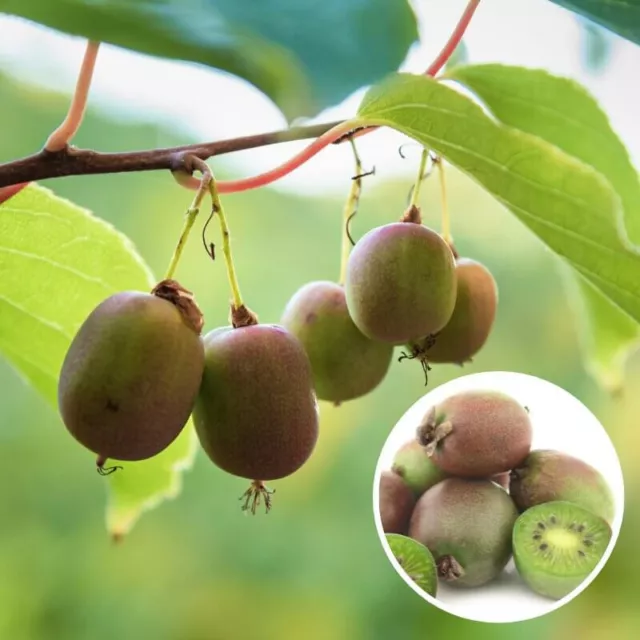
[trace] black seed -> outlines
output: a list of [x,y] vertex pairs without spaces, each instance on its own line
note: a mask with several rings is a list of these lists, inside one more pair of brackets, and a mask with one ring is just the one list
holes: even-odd
[[584,538],[583,543],[586,546],[592,546],[593,542],[591,541],[593,540],[585,539]]
[[584,531],[585,527],[584,525],[580,525],[578,528],[578,532],[582,533]]
[[569,530],[571,531],[575,531],[576,529],[576,525],[577,524],[573,523],[569,526]]
[[539,533],[534,533],[533,538],[535,540],[540,540],[541,538],[541,534]]
[[548,547],[548,544],[544,543],[540,545],[539,548],[541,551],[545,551]]
[[544,524],[545,523],[539,522],[537,524],[538,528],[545,530],[544,529],[546,528]]
[[557,521],[556,517],[552,515],[550,518],[551,523],[555,525],[557,522]]
[[578,555],[581,557],[585,557],[586,555],[582,550],[578,550]]

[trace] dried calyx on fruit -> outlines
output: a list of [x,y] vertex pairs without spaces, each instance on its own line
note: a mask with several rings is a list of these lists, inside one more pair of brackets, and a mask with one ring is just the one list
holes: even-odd
[[393,349],[392,345],[372,340],[364,335],[353,322],[348,312],[343,286],[325,280],[304,285],[292,298],[283,313],[282,324],[300,340],[309,358],[313,374],[314,386],[319,399],[330,401],[336,404],[362,396],[374,389],[384,378],[390,365]]
[[159,283],[151,293],[128,291],[110,296],[91,312],[72,341],[62,366],[58,389],[59,408],[66,427],[79,442],[98,455],[98,469],[103,472],[106,459],[132,461],[150,458],[165,449],[178,435],[186,423],[192,410],[203,372],[204,354],[200,335],[203,319],[191,293],[173,280],[166,280]]
[[347,306],[355,324],[368,338],[398,345],[418,340],[443,329],[453,314],[456,296],[456,279],[454,258],[451,249],[438,233],[421,224],[418,208],[410,207],[402,222],[388,224],[369,231],[355,246],[348,261],[345,285]]
[[254,512],[263,498],[268,511],[270,504],[270,493],[263,482],[289,476],[304,464],[314,449],[318,434],[318,411],[309,361],[299,341],[282,326],[257,323],[257,318],[245,307],[232,310],[232,326],[212,330],[204,337],[205,363],[201,386],[195,406],[193,416],[197,434],[206,453],[215,464],[229,473],[252,480],[252,484],[244,496],[244,509]]
[[441,331],[409,345],[409,349],[413,357],[428,363],[451,363],[460,365],[470,361],[486,343],[495,319],[498,299],[497,285],[491,273],[484,265],[466,258],[459,258],[456,262],[457,290],[456,304],[451,318]]
[[500,392],[487,390],[462,392],[449,397],[428,410],[416,433],[418,442],[423,445],[435,464],[445,472],[457,476],[475,478],[487,478],[515,468],[524,460],[530,451],[532,436],[532,427],[528,411],[512,398]]

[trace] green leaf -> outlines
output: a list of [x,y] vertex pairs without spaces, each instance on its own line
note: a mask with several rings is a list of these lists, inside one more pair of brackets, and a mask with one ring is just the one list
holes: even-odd
[[[505,124],[538,136],[591,166],[608,179],[621,198],[627,230],[635,244],[640,244],[640,180],[624,146],[612,129],[606,115],[583,87],[571,80],[553,76],[544,71],[497,65],[479,65],[455,69],[447,76],[462,83],[479,97],[496,118]],[[588,316],[581,321],[584,337],[582,342],[588,367],[605,386],[613,388],[620,384],[625,356],[639,339],[638,326],[625,312],[579,278],[579,287],[571,287],[580,309]]]
[[[150,272],[128,239],[106,223],[68,201],[57,197],[47,189],[31,184],[0,206],[0,352],[53,406],[57,406],[57,381],[62,362],[72,338],[85,318],[98,303],[115,292],[130,289],[149,290],[154,282]],[[110,486],[108,521],[110,532],[119,535],[126,533],[140,513],[163,499],[175,495],[179,488],[181,470],[190,466],[194,453],[194,431],[187,427],[177,441],[156,458],[146,461],[126,464],[126,469],[106,478]],[[61,431],[61,437],[69,437]]]
[[323,108],[337,103],[362,86],[370,84],[399,66],[417,35],[416,20],[407,0],[325,0],[321,4],[296,0],[274,0],[258,2],[252,0],[55,0],[0,0],[0,11],[24,17],[61,31],[117,45],[152,55],[195,62],[224,70],[247,80],[272,98],[289,119],[304,115],[312,115]]
[[369,90],[360,106],[358,124],[390,126],[412,137],[443,156],[477,181],[510,210],[550,248],[566,260],[608,297],[635,319],[640,321],[640,256],[632,250],[622,237],[620,200],[608,182],[595,170],[540,138],[496,122],[474,101],[442,83],[427,77],[398,74]]
[[633,42],[640,43],[640,2],[636,0],[551,0],[557,4],[572,11],[588,18]]
[[566,267],[563,271],[566,286],[573,299],[575,306],[581,344],[587,368],[603,387],[613,393],[619,393],[623,386],[624,370],[626,362],[631,352],[636,350],[640,342],[640,325],[612,302],[590,283],[570,269]]

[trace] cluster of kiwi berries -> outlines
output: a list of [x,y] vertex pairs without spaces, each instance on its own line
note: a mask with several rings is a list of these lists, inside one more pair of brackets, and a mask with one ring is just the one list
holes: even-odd
[[390,550],[407,575],[428,594],[435,597],[439,579],[452,586],[479,587],[499,576],[512,556],[519,575],[532,590],[548,598],[559,599],[570,593],[588,577],[604,554],[611,537],[610,524],[614,515],[614,502],[609,488],[599,471],[575,457],[553,450],[531,450],[532,428],[528,411],[507,395],[493,391],[470,391],[457,394],[430,408],[416,432],[416,437],[397,450],[391,471],[382,472],[379,489],[379,513]]
[[286,307],[282,320],[283,325],[299,338],[310,358],[316,391],[319,398],[336,404],[368,394],[383,380],[389,368],[394,347],[404,345],[408,352],[402,358],[417,359],[427,372],[430,363],[451,363],[461,365],[471,360],[486,342],[495,319],[497,304],[497,286],[489,270],[479,262],[458,257],[454,247],[439,234],[422,224],[420,209],[412,204],[399,221],[372,229],[357,242],[347,262],[344,286],[328,281],[311,282],[297,292]]
[[497,289],[491,273],[479,263],[457,258],[454,248],[437,233],[422,225],[419,208],[412,204],[399,222],[385,225],[367,233],[343,263],[344,283],[312,282],[297,292],[287,305],[280,325],[259,324],[256,316],[242,304],[231,305],[231,326],[215,329],[202,338],[203,317],[191,293],[173,279],[162,280],[150,293],[128,291],[115,294],[100,304],[84,322],[68,350],[59,378],[59,408],[66,427],[78,441],[98,456],[98,470],[105,475],[119,466],[106,467],[106,460],[137,461],[156,456],[175,440],[192,414],[201,445],[213,462],[225,471],[252,480],[244,506],[254,511],[262,499],[270,507],[270,493],[263,483],[290,475],[304,464],[313,451],[318,435],[318,398],[338,404],[367,394],[382,381],[389,367],[394,346],[405,344],[427,371],[427,362],[467,362],[485,343],[496,315]]

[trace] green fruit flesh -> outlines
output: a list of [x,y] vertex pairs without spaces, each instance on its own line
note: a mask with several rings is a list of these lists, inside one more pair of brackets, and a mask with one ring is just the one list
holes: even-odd
[[438,583],[436,565],[430,551],[423,545],[411,538],[398,534],[386,534],[386,540],[393,555],[407,576],[421,589],[432,597],[436,596]]
[[256,325],[235,329],[228,327],[215,330],[205,336],[205,369],[193,416],[197,433],[204,450],[216,465],[232,474],[254,480],[271,480],[288,476],[304,464],[314,449],[318,434],[318,408],[313,390],[310,364],[300,342],[282,327],[275,325]]
[[383,471],[379,483],[379,510],[382,527],[385,533],[407,534],[409,520],[415,504],[415,498],[412,492],[402,479],[394,473],[389,471]]
[[101,457],[129,461],[150,458],[166,448],[178,435],[186,423],[192,410],[202,376],[204,356],[202,342],[198,334],[186,324],[180,312],[171,302],[147,293],[135,292],[122,292],[109,297],[94,310],[83,324],[71,344],[61,370],[58,391],[59,408],[65,424],[74,437],[86,447]]
[[300,340],[309,358],[311,364],[315,389],[319,399],[339,403],[365,395],[381,383],[389,368],[393,350],[391,345],[369,339],[356,327],[348,312],[343,287],[332,282],[313,282],[302,287],[289,302],[282,317],[282,324]]
[[457,478],[448,478],[428,490],[417,502],[409,525],[409,536],[424,544],[432,553],[437,565],[440,578],[455,586],[470,587],[479,586],[492,580],[503,570],[511,555],[511,545],[512,529],[518,514],[514,504],[502,488],[487,480],[468,480]]
[[462,392],[451,396],[429,410],[417,430],[417,439],[427,449],[436,465],[448,474],[470,478],[487,478],[510,470],[522,463],[530,451],[532,436],[532,427],[528,412],[512,398],[500,392],[479,390]]
[[418,496],[422,494],[431,487],[447,477],[447,474],[436,466],[427,454],[424,447],[419,444],[415,439],[404,444],[397,452],[394,458],[392,469],[396,474],[400,476],[413,492]]
[[522,511],[538,504],[553,501],[564,501],[576,504],[600,516],[611,524],[614,516],[614,502],[612,493],[605,480],[597,470],[581,460],[559,451],[547,450],[531,451],[531,454],[511,474],[511,492],[516,505]]
[[519,517],[514,527],[513,542],[515,564],[520,575],[535,592],[550,598],[559,599],[569,594],[589,576],[604,554],[611,538],[611,531],[607,523],[600,517],[576,505],[564,502],[551,502],[533,507]]
[[403,344],[438,332],[447,324],[454,310],[456,295],[456,279],[454,259],[450,248],[438,234],[422,225],[406,222],[399,222],[376,228],[365,235],[355,246],[348,261],[345,288],[348,308],[355,325],[369,338],[393,344]]
[[426,346],[423,342],[420,348],[425,351],[427,361],[431,363],[449,363],[462,364],[469,361],[483,346],[488,338],[495,319],[498,298],[496,282],[488,269],[479,263],[468,259],[459,259],[456,264],[457,286],[457,295],[455,307],[451,318],[444,328],[433,337],[431,346]]

